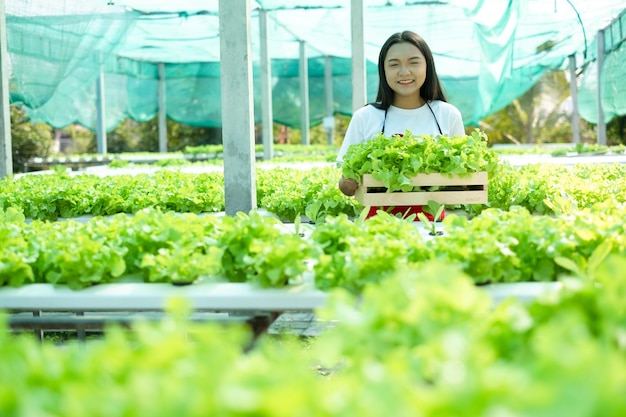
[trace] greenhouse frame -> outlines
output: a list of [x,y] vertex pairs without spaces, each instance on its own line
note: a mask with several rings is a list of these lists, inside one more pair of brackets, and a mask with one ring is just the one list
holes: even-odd
[[[263,122],[267,158],[272,156],[271,120],[303,130],[303,143],[308,143],[308,129],[338,114],[347,114],[375,98],[377,53],[386,36],[401,29],[412,29],[429,41],[448,99],[462,111],[466,125],[475,125],[486,116],[500,110],[531,87],[547,71],[568,69],[581,77],[575,114],[598,125],[598,143],[606,143],[604,123],[626,112],[623,71],[626,18],[623,1],[605,0],[595,2],[560,0],[461,1],[317,0],[295,2],[275,0],[189,1],[173,4],[167,1],[68,0],[61,3],[38,0],[2,0],[0,19],[6,21],[6,33],[0,33],[1,52],[3,142],[0,148],[0,176],[11,172],[8,103],[22,103],[32,119],[59,128],[76,122],[98,132],[98,151],[106,154],[106,133],[127,117],[140,122],[159,116],[161,152],[166,151],[165,118],[197,126],[223,127],[225,144],[236,158],[225,166],[245,166],[244,171],[233,172],[233,181],[246,190],[253,175],[252,144],[231,138],[252,137],[253,124]],[[247,201],[235,205],[242,208],[253,202]]]
[[[240,416],[271,417],[574,417],[626,415],[626,237],[625,0],[0,0],[0,417]],[[428,94],[429,51],[407,43],[391,46],[383,72],[391,90],[378,109],[366,104],[377,99],[379,49],[390,34],[409,29],[423,36],[432,49],[446,97]],[[271,125],[282,133],[273,141]]]

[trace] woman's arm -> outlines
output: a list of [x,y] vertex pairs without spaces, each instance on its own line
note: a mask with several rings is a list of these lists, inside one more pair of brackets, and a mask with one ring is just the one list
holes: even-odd
[[[376,108],[370,105],[366,105],[355,112],[352,117],[349,124],[342,144],[336,160],[340,166],[343,161],[343,159],[348,149],[351,145],[364,142],[374,137],[378,132],[384,121],[384,111]],[[347,196],[354,196],[358,188],[358,184],[355,179],[345,178],[342,176],[339,181],[338,185],[341,192]]]

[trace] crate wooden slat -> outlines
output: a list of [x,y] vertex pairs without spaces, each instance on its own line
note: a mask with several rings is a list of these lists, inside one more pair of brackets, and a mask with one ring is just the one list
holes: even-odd
[[411,179],[412,185],[425,187],[436,186],[473,186],[478,189],[463,191],[444,190],[440,191],[422,191],[400,192],[375,192],[374,188],[379,189],[384,186],[382,182],[374,179],[371,174],[363,175],[361,184],[355,195],[356,199],[365,206],[395,206],[426,205],[430,199],[442,204],[486,204],[488,200],[488,172],[478,172],[462,177],[456,175],[452,177],[438,173],[428,174],[419,174]]

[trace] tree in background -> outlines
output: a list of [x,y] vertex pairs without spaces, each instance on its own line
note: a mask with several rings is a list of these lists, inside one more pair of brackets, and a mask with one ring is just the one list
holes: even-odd
[[[571,115],[564,106],[565,101],[570,97],[569,84],[563,71],[547,72],[541,80],[502,110],[487,117],[478,126],[487,133],[492,143],[543,143],[572,142]],[[585,123],[581,123],[581,133],[583,137],[587,137],[589,130]]]
[[[131,119],[125,119],[112,131],[107,133],[107,151],[111,153],[134,152],[158,152],[159,146],[158,118],[154,118],[146,122],[137,122]],[[191,126],[167,119],[167,151],[174,152],[183,150],[188,146],[195,146],[221,143],[221,129],[217,128]],[[96,145],[94,136],[92,146],[94,150]]]
[[607,124],[607,145],[618,145],[622,144],[626,145],[626,115],[622,115],[614,118],[611,122]]
[[71,143],[65,150],[65,154],[82,154],[95,153],[97,152],[96,135],[93,131],[77,124],[73,124],[61,129],[61,135],[70,138]]
[[11,104],[10,109],[12,146],[13,169],[15,173],[24,171],[25,165],[32,157],[40,157],[44,158],[49,155],[52,144],[53,130],[49,125],[42,123],[31,123],[27,114],[21,106]]
[[[301,144],[301,131],[279,123],[274,123],[273,126],[274,142],[281,144]],[[345,135],[351,116],[340,114],[335,114],[335,126],[333,140],[333,146],[340,147]],[[318,124],[310,128],[310,142],[314,145],[324,145],[328,143],[327,134],[322,124]]]

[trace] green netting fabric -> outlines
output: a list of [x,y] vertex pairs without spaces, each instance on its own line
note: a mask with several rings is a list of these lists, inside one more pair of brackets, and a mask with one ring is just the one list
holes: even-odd
[[11,100],[24,102],[29,108],[35,110],[34,115],[57,127],[76,122],[89,126],[95,126],[95,82],[100,72],[100,61],[114,55],[121,42],[134,23],[130,15],[113,15],[105,17],[96,15],[87,15],[63,16],[43,16],[11,17],[7,29],[9,57]]
[[[163,64],[168,116],[177,121],[199,126],[221,126],[221,117],[219,13],[217,0],[63,0],[6,0],[11,100],[25,104],[32,118],[60,127],[76,122],[93,129],[96,125],[96,83],[101,74],[104,78],[105,125],[109,131],[127,116],[142,122],[155,117],[158,111],[159,64]],[[568,55],[576,53],[581,64],[592,55],[589,39],[606,21],[624,8],[623,0],[439,0],[365,0],[365,48],[367,67],[367,100],[374,101],[378,82],[376,64],[380,46],[390,34],[403,29],[413,30],[425,38],[433,50],[437,68],[449,100],[461,110],[466,124],[475,124],[487,115],[499,110],[530,88],[546,71],[566,68]],[[265,8],[269,17],[269,46],[272,59],[273,91],[273,113],[276,121],[295,127],[300,125],[299,41],[307,44],[311,125],[319,124],[326,112],[324,94],[324,60],[330,56],[332,64],[334,111],[351,115],[351,63],[350,0],[251,0],[251,26],[256,118],[261,119],[259,69],[260,53],[259,8]],[[619,65],[620,54],[607,58],[605,66]],[[614,99],[607,104],[623,114],[623,106]],[[615,82],[623,84],[622,75],[616,74]]]
[[[605,31],[605,55],[601,73],[602,75],[600,86],[601,100],[605,122],[611,121],[615,116],[626,114],[626,74],[625,70],[626,56],[626,13],[622,13]],[[593,53],[590,57],[593,61],[587,66],[582,78],[579,88],[578,104],[581,117],[592,123],[598,123],[597,91],[598,87],[597,55],[597,39],[592,43]]]

